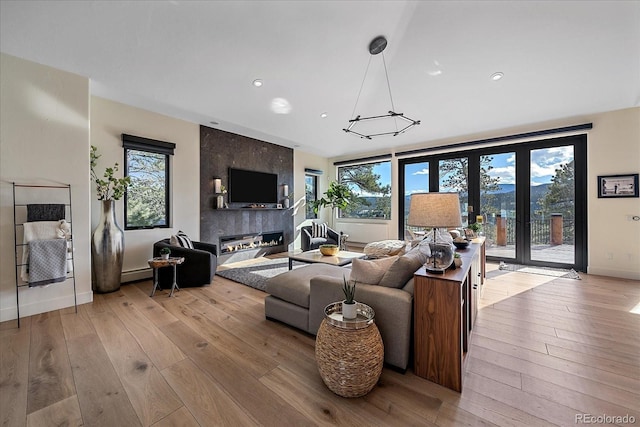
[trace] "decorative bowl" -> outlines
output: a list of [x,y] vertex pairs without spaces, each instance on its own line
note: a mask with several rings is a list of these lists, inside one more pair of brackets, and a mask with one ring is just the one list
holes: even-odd
[[458,249],[464,249],[468,247],[469,245],[469,241],[463,240],[465,241],[458,241],[454,240],[453,243]]
[[320,245],[319,249],[322,255],[328,256],[332,256],[336,255],[339,251],[339,249],[338,245],[328,244],[324,244],[326,245]]

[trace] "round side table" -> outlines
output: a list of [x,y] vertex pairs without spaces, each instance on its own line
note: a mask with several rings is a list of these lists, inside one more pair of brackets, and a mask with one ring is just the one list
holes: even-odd
[[358,315],[356,319],[343,319],[341,311],[342,302],[337,302],[329,305],[325,308],[325,316],[318,331],[315,349],[316,359],[321,377],[328,388],[336,394],[345,397],[358,397],[366,395],[376,384],[382,372],[384,353],[383,343],[378,329],[374,322],[375,311],[367,305],[359,303],[357,309]]

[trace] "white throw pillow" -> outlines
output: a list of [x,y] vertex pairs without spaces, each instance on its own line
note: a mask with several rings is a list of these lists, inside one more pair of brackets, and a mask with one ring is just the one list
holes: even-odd
[[369,243],[365,246],[364,251],[365,255],[370,259],[396,255],[401,255],[404,253],[406,246],[406,242],[399,240],[384,240]]

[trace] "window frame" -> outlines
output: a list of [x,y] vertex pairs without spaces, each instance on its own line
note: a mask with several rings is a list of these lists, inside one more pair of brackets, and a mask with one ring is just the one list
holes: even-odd
[[129,177],[129,151],[136,151],[164,155],[165,172],[164,177],[164,191],[165,195],[164,199],[165,207],[165,223],[161,225],[155,225],[133,226],[128,224],[128,203],[129,199],[128,192],[125,192],[124,203],[124,218],[125,230],[138,230],[162,228],[171,228],[171,188],[170,184],[171,180],[171,165],[170,156],[174,154],[175,144],[167,142],[124,134],[122,134],[122,139],[124,151],[124,175]]
[[[318,199],[318,184],[319,180],[318,178],[318,174],[313,173],[305,172],[305,219],[317,219],[318,215],[311,210],[309,211],[310,203]],[[308,178],[312,178],[313,182],[313,199],[307,199],[307,195],[306,186]]]
[[[387,217],[369,217],[349,216],[345,216],[341,208],[338,211],[338,219],[365,221],[392,221],[392,215],[393,177],[393,165],[391,155],[383,155],[364,159],[333,163],[336,167],[336,175],[338,182],[342,183],[340,169],[343,168],[353,167],[367,165],[377,165],[387,163],[389,168],[389,180],[388,184],[390,189],[389,194],[389,211]],[[356,195],[356,197],[361,197],[360,195]],[[388,185],[383,183],[382,185]]]

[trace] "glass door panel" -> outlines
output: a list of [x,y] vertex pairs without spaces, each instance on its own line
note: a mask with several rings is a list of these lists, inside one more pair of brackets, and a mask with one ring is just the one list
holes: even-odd
[[510,152],[502,153],[480,156],[480,211],[483,218],[483,230],[487,239],[486,244],[486,255],[510,259],[516,258],[516,152]]
[[529,260],[547,263],[575,264],[575,182],[574,159],[574,145],[531,150],[530,155],[530,192],[529,217]]
[[407,226],[407,220],[409,212],[411,195],[415,193],[425,193],[429,192],[429,162],[419,162],[404,165],[404,210],[402,220],[405,240],[413,240],[424,234],[424,230],[416,227],[411,227]]
[[468,157],[463,157],[459,158],[453,158],[440,160],[438,164],[439,170],[439,192],[458,192],[460,200],[460,207],[462,215],[462,224],[465,228],[469,224],[468,217],[468,204],[469,200],[468,185],[468,165],[469,161]]

